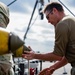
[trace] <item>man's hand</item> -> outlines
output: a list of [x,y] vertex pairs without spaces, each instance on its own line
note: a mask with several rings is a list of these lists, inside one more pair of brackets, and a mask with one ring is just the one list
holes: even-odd
[[24,51],[24,54],[22,54],[22,57],[28,60],[30,60],[34,59],[35,52],[32,50],[30,46],[28,48],[32,51]]
[[52,68],[46,68],[39,73],[39,75],[52,75],[54,71],[54,68],[50,67]]

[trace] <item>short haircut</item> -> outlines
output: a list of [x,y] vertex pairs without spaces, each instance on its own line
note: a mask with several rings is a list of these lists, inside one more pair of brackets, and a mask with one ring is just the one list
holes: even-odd
[[47,4],[44,9],[43,12],[45,13],[47,11],[53,10],[53,8],[55,8],[59,11],[61,12],[64,11],[64,10],[61,4],[57,2],[53,2],[48,4]]

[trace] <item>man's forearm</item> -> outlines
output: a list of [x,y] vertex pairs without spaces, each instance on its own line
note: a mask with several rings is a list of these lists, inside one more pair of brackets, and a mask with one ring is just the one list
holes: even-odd
[[45,54],[34,54],[34,58],[37,59],[48,61],[57,61],[58,59],[58,61],[62,59],[63,58],[52,53],[47,53]]
[[67,64],[68,62],[66,58],[64,57],[62,57],[62,60],[55,63],[54,65],[50,66],[50,68],[53,68],[55,70]]

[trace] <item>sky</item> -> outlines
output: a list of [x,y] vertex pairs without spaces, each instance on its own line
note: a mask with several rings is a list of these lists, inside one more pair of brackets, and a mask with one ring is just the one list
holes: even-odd
[[[33,16],[30,26],[29,30],[24,41],[25,41],[25,45],[27,46],[31,46],[31,47],[34,51],[45,52],[49,52],[53,51],[54,45],[55,35],[54,30],[54,26],[48,23],[45,17],[45,16],[44,14],[44,18],[42,21],[40,18],[39,11],[40,5],[41,7],[40,0],[38,0],[38,2]],[[16,0],[14,3],[9,6],[7,7],[9,7],[10,15],[10,22],[7,28],[9,30],[12,32],[16,33],[23,41],[24,37],[24,36],[26,32],[31,16],[32,12],[36,2],[36,0]],[[75,0],[50,0],[51,1],[55,1],[59,2],[60,1],[65,5],[67,6],[70,11],[74,14],[75,14]],[[13,1],[15,0],[0,0],[2,2],[6,4],[7,5],[8,5]],[[72,14],[64,7],[66,15],[67,14],[73,15]],[[44,1],[44,6],[42,6],[42,8],[47,4],[49,0],[45,0]]]

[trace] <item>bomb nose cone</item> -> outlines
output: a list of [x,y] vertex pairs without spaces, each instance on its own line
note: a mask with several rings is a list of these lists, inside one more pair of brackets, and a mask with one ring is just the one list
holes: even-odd
[[23,46],[24,42],[24,41],[19,38],[16,34],[12,33],[10,33],[10,49],[12,52],[15,51],[22,46]]

